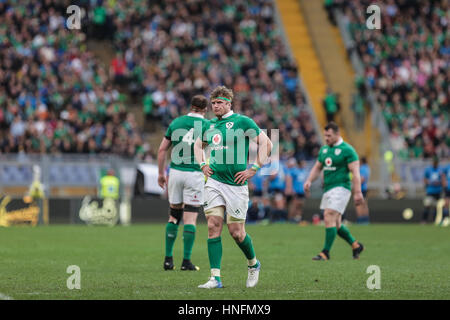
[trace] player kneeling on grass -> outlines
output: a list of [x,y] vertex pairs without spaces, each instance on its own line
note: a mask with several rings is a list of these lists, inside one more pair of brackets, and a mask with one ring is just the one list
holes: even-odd
[[[179,223],[183,218],[184,226],[183,234],[184,250],[184,258],[182,263],[181,270],[200,270],[190,260],[195,238],[197,215],[203,202],[204,182],[204,176],[195,158],[193,149],[195,140],[199,136],[209,127],[209,121],[204,118],[208,102],[207,98],[201,95],[195,95],[191,101],[191,111],[186,115],[177,118],[170,124],[160,146],[158,154],[158,184],[163,188],[168,184],[168,195],[170,206],[169,218],[165,234],[166,240],[164,266],[164,270],[173,270],[173,248],[177,235]],[[173,145],[168,182],[164,174],[166,154],[171,145]]]
[[318,159],[304,185],[305,192],[309,193],[312,182],[318,177],[322,169],[324,170],[324,192],[319,209],[324,210],[324,219],[326,230],[324,249],[312,260],[330,260],[330,251],[337,234],[348,242],[351,246],[353,250],[353,258],[358,259],[360,254],[364,248],[362,244],[355,240],[346,226],[341,223],[343,214],[352,194],[352,186],[349,175],[351,171],[353,178],[353,193],[355,205],[360,205],[364,200],[361,190],[358,155],[351,145],[343,141],[340,135],[338,126],[335,122],[331,122],[326,125],[324,134],[326,145],[320,149]]
[[[232,91],[220,85],[211,94],[212,109],[217,118],[211,120],[211,125],[202,140],[198,139],[195,144],[195,155],[204,173],[208,178],[205,188],[205,201],[204,208],[208,226],[208,239],[207,243],[211,272],[210,280],[198,288],[223,288],[220,276],[222,253],[221,235],[225,213],[229,232],[248,260],[248,275],[246,287],[254,287],[258,282],[261,265],[256,257],[251,238],[245,231],[245,223],[249,200],[249,193],[247,180],[254,176],[268,158],[272,145],[266,134],[259,128],[253,120],[245,116],[233,113],[231,106],[233,95]],[[256,163],[251,168],[247,169],[248,153],[250,140],[256,141],[258,145],[258,157]],[[210,165],[206,164],[203,150],[208,144],[211,148]]]

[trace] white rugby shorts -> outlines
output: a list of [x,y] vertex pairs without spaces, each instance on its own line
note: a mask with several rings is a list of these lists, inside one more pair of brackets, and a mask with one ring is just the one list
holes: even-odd
[[183,171],[170,168],[168,180],[168,198],[170,204],[178,204],[182,203],[190,205],[203,205],[204,199],[204,184],[205,186],[204,176],[203,172],[199,171]]
[[205,211],[212,208],[224,205],[226,214],[236,219],[245,220],[247,214],[249,199],[248,185],[240,186],[234,186],[220,182],[209,177],[205,185],[205,200],[204,209]]
[[344,213],[347,205],[351,197],[351,191],[343,187],[336,187],[329,190],[323,194],[322,199],[320,205],[320,209],[324,210],[329,209],[339,212],[340,214]]

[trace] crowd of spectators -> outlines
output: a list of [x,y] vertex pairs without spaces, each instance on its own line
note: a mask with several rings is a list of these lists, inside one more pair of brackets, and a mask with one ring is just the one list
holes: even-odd
[[161,120],[165,127],[176,117],[187,112],[187,105],[194,94],[207,95],[216,85],[225,85],[233,90],[235,98],[233,102],[233,111],[245,114],[253,118],[262,129],[278,129],[281,142],[280,151],[285,158],[295,157],[299,160],[311,159],[317,155],[320,144],[305,104],[305,99],[299,88],[297,67],[290,59],[278,32],[274,18],[273,1],[251,0],[241,1],[223,0],[201,1],[197,0],[181,1],[174,0],[154,1],[125,0],[121,1],[96,1],[96,7],[90,8],[97,12],[102,12],[104,25],[111,25],[107,34],[96,33],[96,37],[113,39],[116,55],[111,64],[111,73],[114,81],[126,86],[133,96],[142,98],[143,111],[147,120]]
[[[143,142],[133,115],[127,111],[126,96],[139,97],[146,120],[159,119],[167,126],[172,119],[186,112],[191,97],[196,94],[206,94],[217,85],[223,84],[233,89],[235,95],[234,110],[252,117],[264,129],[280,129],[281,152],[285,158],[293,156],[300,160],[314,158],[320,146],[317,136],[305,107],[305,100],[299,88],[296,65],[291,62],[276,29],[272,1],[254,0],[237,2],[228,0],[194,1],[93,0],[75,1],[83,10],[82,30],[70,30],[65,26],[69,1],[27,1],[0,2],[0,56],[1,60],[0,77],[0,152],[53,153],[57,152],[110,153],[132,156],[146,153],[149,149]],[[110,64],[105,66],[87,47],[88,38],[112,41],[115,52]]]
[[[279,129],[280,151],[283,158],[295,157],[298,161],[315,158],[320,147],[320,143],[305,105],[305,99],[299,87],[297,66],[290,59],[277,30],[272,1],[260,0],[233,1],[229,0],[150,1],[138,0],[81,0],[76,2],[49,0],[42,1],[26,0],[0,3],[0,151],[6,153],[12,152],[39,153],[112,153],[129,156],[147,156],[149,147],[144,143],[133,115],[127,109],[127,98],[137,99],[142,104],[144,117],[150,121],[160,121],[166,126],[176,117],[187,112],[190,99],[195,94],[208,94],[216,85],[225,85],[234,91],[233,107],[235,111],[252,117],[260,127],[268,130]],[[114,47],[113,58],[107,64],[88,49],[88,39],[110,41]],[[67,7],[73,3],[82,7],[81,30],[67,29]]]
[[[127,111],[124,94],[119,91],[110,75],[109,71],[87,47],[87,30],[68,29],[66,25],[67,14],[66,9],[72,2],[51,0],[40,1],[24,0],[0,1],[0,153],[112,153],[133,157],[139,154],[143,156],[147,150],[143,142],[133,115]],[[88,26],[88,16],[85,15],[81,25]]]
[[390,131],[390,139],[394,150],[402,159],[430,158],[436,155],[441,158],[450,158],[450,5],[449,1],[431,0],[389,0],[377,3],[381,10],[381,30],[368,30],[366,24],[366,8],[373,3],[368,0],[353,1],[343,0],[327,0],[325,5],[330,11],[334,8],[342,8],[350,32],[355,42],[355,47],[363,62],[365,69],[365,79],[374,92]]

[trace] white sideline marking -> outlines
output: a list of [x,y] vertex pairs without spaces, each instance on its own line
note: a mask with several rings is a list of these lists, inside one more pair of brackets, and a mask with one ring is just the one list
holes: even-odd
[[4,294],[0,292],[0,300],[14,300],[12,297],[5,295]]

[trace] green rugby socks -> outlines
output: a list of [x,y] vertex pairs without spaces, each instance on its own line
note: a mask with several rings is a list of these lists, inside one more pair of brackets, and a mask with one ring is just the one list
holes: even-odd
[[323,251],[326,251],[327,253],[330,251],[336,237],[337,233],[337,229],[336,227],[332,227],[330,228],[326,228],[325,231],[325,242]]
[[247,233],[243,241],[244,242],[238,243],[240,242],[236,242],[245,255],[248,260],[249,267],[258,267],[258,265],[255,254],[254,248],[253,246],[251,237]]
[[245,236],[244,240],[240,243],[236,241],[237,244],[244,254],[248,261],[248,265],[250,268],[254,268],[258,267],[258,263],[256,259],[255,250],[253,247],[253,244],[252,239],[248,233]]
[[166,257],[172,257],[174,244],[177,236],[178,229],[178,225],[177,225],[170,222],[166,224],[166,242],[165,253]]
[[222,246],[221,237],[219,236],[220,237],[208,239],[207,243],[208,247],[208,255],[210,263],[211,273],[211,275],[215,277],[217,279],[216,280],[220,281],[220,271],[222,255]]
[[351,234],[349,230],[345,225],[341,225],[341,226],[337,232],[337,234],[351,245],[356,241],[354,237]]
[[196,226],[191,224],[187,224],[189,225],[184,225],[183,237],[184,249],[184,259],[186,260],[190,260],[193,246],[194,244],[196,230]]

